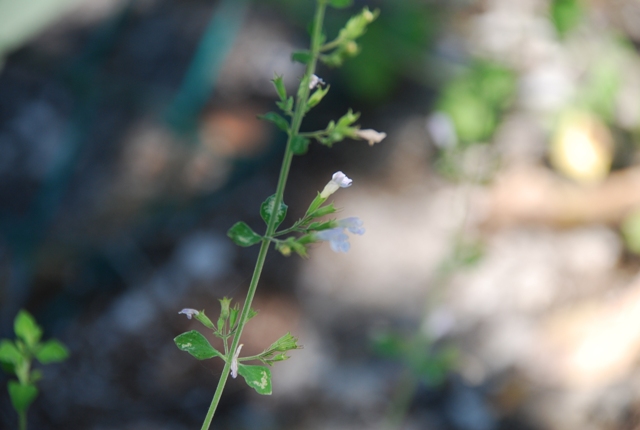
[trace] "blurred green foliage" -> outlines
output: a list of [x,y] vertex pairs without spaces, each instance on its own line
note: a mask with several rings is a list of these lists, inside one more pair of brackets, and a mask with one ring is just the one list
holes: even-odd
[[579,24],[584,14],[583,8],[579,0],[553,0],[550,5],[550,15],[551,21],[555,27],[559,35],[563,37],[571,30]]
[[437,104],[437,109],[447,114],[453,123],[459,142],[464,146],[483,141],[492,136],[498,125],[502,114],[509,105],[515,93],[516,87],[516,76],[512,71],[500,65],[486,61],[477,60],[459,75],[450,81],[444,89]]

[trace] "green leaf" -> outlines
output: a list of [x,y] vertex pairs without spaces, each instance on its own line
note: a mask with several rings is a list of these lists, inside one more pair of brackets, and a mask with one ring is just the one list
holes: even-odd
[[[260,209],[260,213],[262,218],[268,226],[270,220],[274,213],[275,195],[272,195],[265,200],[262,204]],[[288,206],[282,202],[281,202],[275,216],[276,216],[275,227],[278,227],[282,222],[286,216]]]
[[39,341],[42,335],[42,331],[31,314],[24,310],[21,310],[16,317],[14,321],[14,330],[16,335],[24,341],[30,347],[34,347]]
[[313,57],[309,51],[294,51],[291,57],[292,61],[298,62],[306,65],[307,64],[311,61]]
[[289,124],[285,118],[274,112],[269,112],[265,114],[258,116],[261,119],[263,119],[273,123],[281,130],[288,133],[289,129]]
[[329,5],[335,8],[340,9],[348,7],[352,5],[353,1],[354,0],[329,0]]
[[40,369],[36,369],[31,371],[30,377],[29,379],[30,383],[35,385],[36,383],[42,379],[43,375],[42,376],[42,372]]
[[238,373],[244,378],[246,383],[251,387],[254,388],[257,393],[264,395],[271,395],[272,393],[271,373],[269,369],[263,366],[246,365],[240,364],[238,366]]
[[198,331],[192,330],[193,331],[186,332],[176,337],[174,341],[179,349],[189,353],[197,359],[200,360],[208,359],[214,357],[224,357],[221,353],[211,346],[208,340]]
[[292,96],[290,96],[284,101],[280,101],[275,104],[286,114],[292,117],[293,113],[293,110],[292,112],[294,100]]
[[67,348],[60,342],[56,340],[49,340],[42,345],[40,349],[36,352],[35,356],[38,361],[43,364],[46,364],[54,362],[59,362],[65,360],[69,355]]
[[14,343],[7,339],[3,339],[5,340],[0,341],[0,362],[14,365],[24,359],[22,355],[19,351]]
[[275,75],[274,79],[272,81],[279,97],[282,101],[285,101],[287,97],[286,90],[285,86],[284,85],[282,76]]
[[236,244],[242,247],[246,247],[251,246],[261,241],[262,237],[253,231],[246,223],[242,222],[238,222],[232,226],[227,233],[227,236],[231,238]]
[[234,307],[229,310],[229,328],[232,329],[235,327],[236,322],[237,322],[240,311],[239,306],[237,303]]
[[319,87],[310,97],[307,103],[307,111],[316,106],[324,97],[328,92],[331,85],[327,85],[325,88]]
[[28,408],[38,395],[38,390],[35,386],[30,384],[24,385],[21,384],[17,381],[11,379],[8,383],[8,390],[14,409],[19,413],[25,413]]
[[308,150],[308,145],[309,147],[310,140],[304,137],[299,135],[295,135],[292,139],[291,146],[293,153],[297,155],[301,155],[305,154]]

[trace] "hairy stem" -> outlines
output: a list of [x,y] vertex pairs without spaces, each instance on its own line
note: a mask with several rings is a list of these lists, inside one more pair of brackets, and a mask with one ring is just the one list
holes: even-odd
[[[310,77],[314,74],[319,53],[321,32],[326,6],[326,0],[318,0],[315,13],[311,43],[311,50],[312,58],[307,65],[305,73],[301,81],[297,97],[296,107],[293,117],[282,164],[273,207],[278,208],[282,202],[286,183],[294,153],[291,147],[293,138],[298,134],[307,106],[310,91],[309,87]],[[262,240],[258,256],[253,274],[237,327],[226,361],[210,406],[201,429],[208,430],[219,402],[230,372],[232,357],[238,347],[243,329],[248,320],[252,302],[254,298],[270,244],[269,237],[273,237],[276,227],[276,217],[272,216],[269,221],[264,239]]]

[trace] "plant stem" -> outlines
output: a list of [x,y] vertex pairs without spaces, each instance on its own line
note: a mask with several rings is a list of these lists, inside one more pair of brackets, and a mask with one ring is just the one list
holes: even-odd
[[19,417],[19,429],[22,430],[26,430],[27,428],[27,422],[26,411],[22,411],[18,413]]
[[[286,183],[294,153],[291,148],[293,137],[297,136],[306,111],[310,91],[309,86],[310,77],[314,74],[319,53],[321,32],[326,6],[326,0],[318,0],[315,13],[313,31],[311,39],[311,50],[312,58],[307,65],[305,73],[301,81],[299,90],[297,94],[298,98],[284,155],[275,196],[273,208],[279,208],[282,202]],[[230,372],[231,362],[231,357],[237,350],[242,332],[247,321],[270,244],[269,237],[273,237],[276,227],[276,217],[272,215],[267,226],[265,237],[262,241],[253,274],[234,337],[226,361],[210,406],[201,429],[208,430],[219,402]]]

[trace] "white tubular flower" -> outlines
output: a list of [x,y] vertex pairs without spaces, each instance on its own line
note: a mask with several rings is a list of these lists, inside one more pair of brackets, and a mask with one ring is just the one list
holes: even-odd
[[348,217],[337,222],[338,226],[342,228],[346,228],[350,232],[353,234],[361,235],[365,233],[365,228],[361,226],[363,226],[363,221],[356,217]]
[[376,143],[381,142],[387,135],[383,132],[378,132],[372,129],[364,129],[362,130],[356,130],[356,136],[361,139],[367,140],[370,146],[372,146]]
[[352,180],[346,176],[343,172],[339,171],[334,173],[331,180],[324,188],[320,195],[324,200],[334,193],[340,188],[346,188],[352,185]]
[[313,74],[310,79],[309,88],[309,89],[313,89],[317,86],[319,85],[323,85],[325,82],[320,78],[317,75]]
[[231,364],[231,374],[232,378],[236,379],[238,372],[238,358],[241,350],[243,346],[243,344],[239,344],[236,350],[236,351],[233,356]]
[[200,312],[194,309],[189,308],[185,308],[178,313],[180,314],[184,314],[186,315],[188,319],[192,319],[192,316],[196,316],[199,315]]

